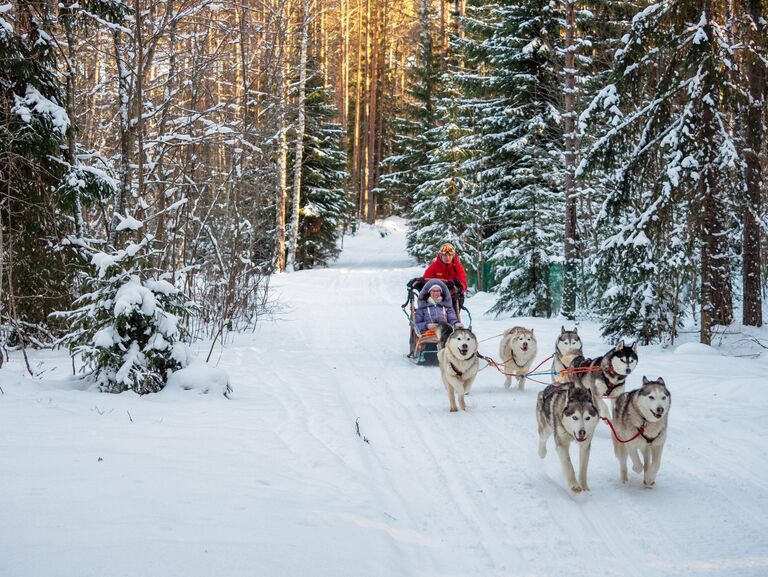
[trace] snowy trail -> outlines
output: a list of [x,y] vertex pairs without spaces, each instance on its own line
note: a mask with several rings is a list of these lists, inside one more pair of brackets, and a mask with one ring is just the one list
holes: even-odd
[[[636,474],[622,487],[607,427],[598,427],[589,468],[590,492],[576,495],[567,490],[551,441],[546,461],[538,459],[534,407],[539,385],[529,383],[523,393],[503,389],[503,377],[489,368],[478,375],[466,413],[451,414],[436,367],[416,367],[406,360],[407,324],[400,310],[407,280],[422,273],[405,255],[402,223],[390,220],[382,227],[364,227],[356,237],[346,239],[341,259],[330,268],[276,276],[272,286],[288,306],[279,321],[261,324],[255,334],[240,334],[222,350],[218,365],[229,372],[235,392],[232,400],[175,394],[143,398],[75,391],[64,381],[33,382],[20,378],[20,359],[0,373],[5,394],[0,400],[0,486],[0,577],[163,576],[359,576],[426,577],[515,576],[760,576],[768,574],[768,491],[765,481],[768,464],[762,416],[768,406],[763,383],[766,361],[709,355],[694,348],[681,355],[655,347],[641,347],[639,373],[629,380],[632,389],[644,375],[664,377],[673,393],[669,439],[655,489],[645,490]],[[517,323],[536,328],[540,360],[549,355],[562,321],[542,319],[493,319],[482,314],[493,301],[481,293],[468,301],[481,340]],[[608,349],[592,323],[580,326],[587,353],[595,357]],[[55,377],[65,375],[69,361],[60,353],[43,353],[35,359]],[[482,353],[497,357],[498,338],[481,344]],[[368,442],[355,435],[355,421]]]

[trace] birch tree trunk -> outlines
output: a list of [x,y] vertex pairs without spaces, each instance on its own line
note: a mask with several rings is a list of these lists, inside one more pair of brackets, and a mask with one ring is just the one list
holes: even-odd
[[286,267],[286,213],[287,191],[287,154],[288,150],[286,113],[288,104],[288,56],[287,43],[289,8],[287,0],[282,0],[279,7],[280,13],[277,34],[278,53],[277,58],[277,83],[279,112],[278,129],[278,143],[276,193],[276,260],[275,267],[278,272],[284,272]]
[[135,132],[132,123],[133,118],[130,104],[133,97],[131,73],[126,60],[120,30],[116,29],[113,32],[113,43],[118,74],[119,123],[120,155],[120,160],[118,168],[119,188],[115,198],[114,211],[111,220],[108,239],[110,246],[116,247],[119,220],[117,215],[123,212],[132,187],[132,165],[134,149]]
[[301,44],[300,51],[299,90],[297,106],[297,116],[295,154],[294,163],[293,196],[290,233],[290,244],[287,264],[288,268],[296,268],[295,261],[298,245],[302,174],[305,125],[306,124],[305,113],[306,86],[307,74],[307,56],[309,40],[309,22],[311,14],[311,0],[302,0]]

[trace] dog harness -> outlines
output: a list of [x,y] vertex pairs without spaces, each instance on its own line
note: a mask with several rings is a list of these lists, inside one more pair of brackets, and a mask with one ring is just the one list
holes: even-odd
[[644,419],[643,423],[645,423],[638,429],[638,433],[642,436],[649,445],[653,443],[656,439],[664,433],[665,429],[664,427],[656,436],[651,438],[645,435],[644,430],[645,430],[644,425],[645,425],[646,421]]
[[[452,362],[449,362],[449,364],[452,369],[456,374],[456,376],[461,377],[463,376],[463,372],[458,370]],[[472,358],[476,353],[471,354],[466,360],[468,360]]]

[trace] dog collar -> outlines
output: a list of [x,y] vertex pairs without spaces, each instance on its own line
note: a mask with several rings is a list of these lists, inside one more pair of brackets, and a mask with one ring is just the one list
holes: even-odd
[[648,444],[652,444],[658,437],[659,435],[656,436],[651,438],[644,434],[644,428],[641,427],[638,431]]
[[664,432],[664,428],[654,437],[648,437],[645,433],[645,429],[646,421],[644,420],[642,426],[638,428],[638,434],[643,437],[646,442],[650,445]]

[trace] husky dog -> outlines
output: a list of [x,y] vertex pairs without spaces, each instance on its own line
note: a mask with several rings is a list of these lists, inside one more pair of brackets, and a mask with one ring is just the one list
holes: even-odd
[[477,354],[478,343],[475,335],[470,329],[462,328],[455,328],[446,323],[439,323],[436,332],[439,338],[438,349],[438,357],[441,377],[448,394],[451,412],[457,412],[455,394],[458,394],[460,410],[466,410],[464,395],[469,392],[478,371],[479,361]]
[[[668,417],[671,400],[670,394],[662,377],[650,382],[644,375],[642,388],[621,394],[616,400],[614,410],[614,425],[617,435],[622,439],[634,439],[625,443],[620,442],[614,437],[614,452],[620,463],[620,478],[625,484],[628,480],[626,459],[629,454],[633,464],[633,471],[644,473],[644,486],[649,487],[654,485],[656,476],[660,467],[662,452],[666,438]],[[642,450],[642,463],[639,454]]]
[[525,376],[532,364],[537,352],[537,342],[532,330],[517,326],[505,331],[500,344],[499,355],[502,360],[506,377],[504,384],[505,388],[510,388],[512,373],[517,377],[517,387],[520,391],[524,390]]
[[561,372],[566,369],[575,358],[583,355],[583,345],[576,328],[566,331],[563,325],[561,328],[561,332],[556,342],[553,364],[552,363],[553,382],[560,383],[570,380],[568,378],[559,376]]
[[593,359],[587,359],[582,356],[576,357],[570,364],[570,368],[594,368],[594,371],[575,374],[572,379],[591,389],[600,409],[600,417],[609,417],[608,408],[602,397],[608,397],[614,400],[623,390],[627,377],[636,367],[638,362],[637,347],[637,342],[627,347],[622,339],[616,346],[604,355]]
[[[594,401],[592,392],[586,388],[569,382],[561,385],[550,385],[538,394],[536,412],[539,436],[539,457],[544,458],[547,452],[546,442],[550,435],[554,434],[555,447],[561,463],[569,487],[576,492],[589,489],[587,482],[587,470],[593,435],[598,423],[598,409]],[[569,448],[572,441],[579,443],[579,476],[577,480],[570,457]]]

